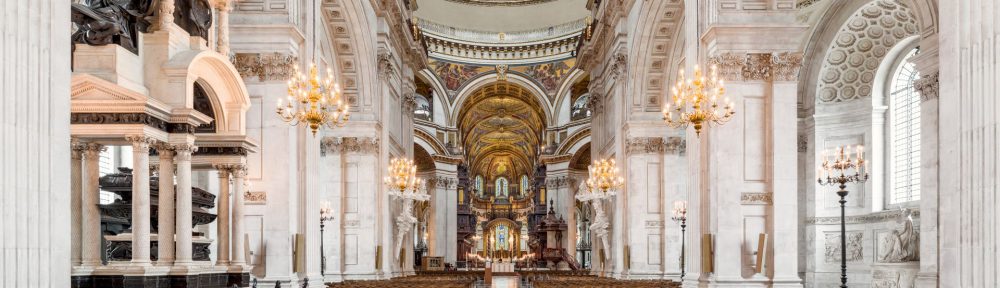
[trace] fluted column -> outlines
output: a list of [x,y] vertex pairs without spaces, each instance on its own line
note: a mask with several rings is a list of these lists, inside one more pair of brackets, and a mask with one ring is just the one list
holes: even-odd
[[175,211],[174,162],[174,151],[172,146],[168,144],[161,144],[156,148],[159,156],[159,169],[158,188],[159,192],[158,201],[158,255],[157,264],[165,266],[172,265],[175,258],[175,244],[174,240],[175,230]]
[[98,207],[100,197],[99,184],[99,161],[100,153],[104,150],[104,146],[94,143],[89,143],[84,145],[81,160],[86,167],[81,172],[82,185],[81,210],[81,266],[98,266],[102,265],[101,258],[101,244],[100,213]]
[[219,0],[215,2],[218,10],[217,16],[218,20],[217,26],[218,30],[217,39],[218,40],[217,44],[218,52],[223,55],[228,57],[230,53],[229,38],[229,11],[232,9],[231,0]]
[[79,266],[81,263],[81,247],[82,207],[81,200],[83,196],[82,179],[82,155],[86,147],[84,144],[79,143],[78,139],[73,138],[71,141],[71,165],[70,169],[71,191],[71,221],[70,225],[71,229],[71,262],[73,266]]
[[152,139],[142,135],[126,136],[126,140],[132,144],[133,150],[132,201],[132,257],[131,264],[139,266],[147,266],[151,264],[150,257],[150,216],[151,218],[150,203],[149,151]]
[[230,246],[229,228],[230,182],[230,169],[229,165],[216,165],[219,177],[219,192],[217,208],[218,217],[216,221],[217,225],[217,265],[221,266],[229,264]]
[[246,168],[242,165],[236,165],[231,172],[233,177],[233,190],[234,198],[232,210],[232,232],[231,236],[232,250],[231,264],[239,266],[245,265],[244,245],[244,228],[243,224],[244,220],[244,179],[246,175]]
[[176,167],[176,195],[176,245],[175,266],[184,266],[193,264],[192,231],[193,233],[192,206],[191,161],[191,154],[198,148],[190,143],[174,144]]

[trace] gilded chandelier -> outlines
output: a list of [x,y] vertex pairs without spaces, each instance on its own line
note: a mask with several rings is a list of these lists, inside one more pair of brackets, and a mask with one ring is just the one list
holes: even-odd
[[306,123],[314,136],[321,126],[333,128],[344,126],[350,117],[349,105],[343,102],[339,84],[335,83],[332,72],[328,70],[326,80],[321,80],[315,64],[311,64],[307,75],[303,75],[296,65],[294,75],[288,82],[288,88],[287,103],[284,104],[280,97],[277,102],[277,114],[286,122],[296,125],[300,123]]
[[620,176],[618,168],[614,159],[604,159],[600,160],[594,160],[592,165],[589,166],[589,176],[586,182],[587,189],[594,193],[600,192],[600,194],[612,196],[615,194],[617,189],[624,184],[623,177]]
[[663,118],[668,126],[675,128],[682,128],[691,125],[699,136],[704,124],[715,123],[721,125],[729,121],[735,113],[732,102],[726,98],[720,103],[719,99],[725,96],[725,89],[722,80],[718,78],[717,67],[713,65],[710,69],[710,74],[707,79],[698,66],[695,66],[693,78],[687,80],[683,68],[679,72],[678,80],[672,90],[674,106],[668,102],[663,108]]
[[392,158],[388,170],[388,175],[384,179],[384,183],[394,192],[400,193],[411,192],[417,192],[423,181],[416,176],[416,169],[417,167],[412,159],[396,158]]

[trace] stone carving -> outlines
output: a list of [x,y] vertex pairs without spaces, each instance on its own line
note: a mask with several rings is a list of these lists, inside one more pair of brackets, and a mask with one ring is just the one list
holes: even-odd
[[408,114],[412,114],[415,110],[417,106],[416,96],[412,93],[408,93],[402,99],[401,98],[402,102],[403,111]]
[[267,194],[263,191],[246,191],[243,196],[246,204],[262,205],[267,203]]
[[798,72],[802,62],[802,53],[796,53],[787,52],[777,53],[740,53],[726,52],[710,58],[709,63],[717,66],[719,77],[728,81],[793,81],[797,79]]
[[645,221],[645,227],[648,228],[661,228],[664,226],[664,222],[662,221],[648,220],[650,221]]
[[175,0],[175,6],[173,12],[174,23],[186,31],[192,36],[198,36],[209,40],[208,33],[212,25],[212,21],[213,15],[211,5],[207,0]]
[[884,263],[899,263],[911,261],[919,261],[919,232],[914,229],[912,214],[910,209],[900,211],[905,216],[900,219],[903,225],[900,229],[894,230],[879,241],[881,255],[878,255],[878,261]]
[[602,112],[603,110],[603,97],[600,93],[592,92],[589,97],[588,104],[594,114],[598,114]]
[[168,131],[167,122],[163,120],[144,113],[71,113],[71,124],[141,124],[155,128],[164,131]]
[[615,54],[613,59],[608,71],[611,73],[612,77],[619,77],[624,76],[627,72],[628,58],[626,52],[620,51]]
[[329,153],[338,153],[342,152],[347,153],[377,154],[379,150],[379,142],[378,138],[360,137],[324,137],[321,141],[321,156],[325,156]]
[[248,155],[248,150],[243,147],[199,147],[192,155],[219,155],[240,156],[244,156]]
[[145,19],[152,14],[152,0],[93,0],[82,3],[72,3],[71,17],[75,30],[71,37],[73,43],[77,43],[98,46],[110,44],[116,44],[138,55],[138,33],[144,33],[149,32],[150,23]]
[[291,55],[276,53],[271,54],[263,53],[236,53],[233,59],[234,66],[243,78],[257,77],[260,82],[269,81],[285,81],[291,77],[294,70],[293,68],[298,58]]
[[629,154],[641,153],[650,154],[656,153],[679,154],[683,154],[685,149],[686,143],[681,137],[669,137],[665,139],[658,137],[634,137],[626,139],[626,152]]
[[[856,216],[846,216],[846,224],[859,224],[880,222],[884,222],[902,217],[901,211],[888,211]],[[840,217],[834,216],[836,217],[812,217],[805,220],[805,224],[831,225],[840,223]],[[907,213],[915,217],[919,217],[920,213],[918,209]]]
[[377,61],[378,75],[384,79],[389,79],[395,72],[395,68],[393,62],[393,57],[391,53],[386,51],[379,51],[377,57]]
[[509,68],[507,64],[499,64],[495,66],[495,68],[497,75],[497,81],[506,81],[507,79],[507,74],[508,68]]
[[[834,232],[827,232],[825,236],[825,261],[828,263],[839,263],[841,260],[841,250],[840,231]],[[847,262],[859,262],[863,260],[863,250],[862,246],[863,236],[863,232],[855,232],[849,231],[846,233],[847,237]]]
[[845,22],[829,47],[819,75],[819,83],[817,84],[816,101],[822,103],[841,102],[870,97],[876,72],[880,63],[894,45],[907,37],[918,34],[919,30],[915,18],[908,8],[897,1],[889,0],[876,0],[863,7]]
[[453,189],[456,187],[458,180],[454,178],[446,177],[442,177],[438,176],[428,180],[427,187],[431,187],[449,189]]
[[799,135],[798,140],[798,152],[807,152],[808,148],[808,137],[805,135]]
[[772,193],[758,193],[744,192],[741,196],[741,204],[746,204],[769,205],[773,204]]
[[922,76],[914,82],[914,89],[918,91],[921,95],[924,101],[938,98],[939,84],[939,73],[936,73],[931,74]]
[[546,179],[545,184],[548,189],[555,189],[559,188],[570,187],[574,185],[576,181],[576,179],[570,177],[564,176],[559,176],[557,177],[553,177]]

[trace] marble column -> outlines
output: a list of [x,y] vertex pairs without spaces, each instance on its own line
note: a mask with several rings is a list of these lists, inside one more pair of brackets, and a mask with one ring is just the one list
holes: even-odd
[[152,139],[142,135],[131,135],[126,137],[126,140],[132,144],[133,152],[132,197],[132,257],[131,264],[137,266],[148,266],[151,264],[150,257],[150,221],[151,213],[150,209],[149,152],[150,146]]
[[5,0],[0,5],[4,15],[0,20],[0,49],[3,59],[0,64],[0,122],[0,219],[0,287],[31,287],[35,288],[70,287],[71,252],[70,186],[70,86],[71,80],[70,1]]
[[246,174],[246,168],[242,165],[236,165],[231,172],[233,177],[233,188],[234,198],[231,217],[232,228],[231,241],[232,247],[231,264],[237,266],[242,266],[246,264],[244,251],[245,247],[244,238],[244,196],[244,181]]
[[184,266],[193,264],[193,258],[192,235],[193,231],[192,207],[191,154],[198,148],[190,143],[174,144],[177,175],[176,180],[176,244],[175,266]]
[[219,177],[219,190],[217,210],[218,217],[216,221],[217,225],[217,260],[216,264],[220,266],[229,265],[230,245],[229,229],[230,181],[230,169],[228,165],[216,165]]
[[158,201],[158,234],[158,255],[157,264],[164,266],[172,265],[174,260],[175,245],[174,241],[175,229],[175,211],[174,162],[174,152],[173,147],[168,144],[161,143],[157,148],[159,159],[159,172],[158,188],[159,192]]
[[81,200],[83,196],[82,179],[82,155],[86,147],[85,145],[79,142],[79,140],[75,138],[71,140],[71,164],[70,171],[71,193],[71,260],[72,266],[79,266],[81,263],[81,231],[82,207]]
[[230,55],[229,34],[229,13],[232,8],[231,0],[216,0],[217,17],[218,21],[217,26],[218,31],[217,38],[217,48],[219,53],[227,57]]
[[101,243],[100,212],[98,207],[100,196],[99,182],[100,170],[99,163],[100,153],[105,150],[102,145],[94,143],[89,143],[85,145],[81,158],[85,166],[81,173],[82,185],[81,210],[82,214],[81,221],[81,266],[98,266],[102,265],[101,258]]

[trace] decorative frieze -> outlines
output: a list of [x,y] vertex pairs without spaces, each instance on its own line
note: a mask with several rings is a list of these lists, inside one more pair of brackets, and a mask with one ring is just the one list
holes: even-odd
[[321,156],[325,156],[329,153],[350,153],[373,154],[377,154],[379,150],[379,138],[363,137],[324,137],[321,141]]
[[71,124],[140,124],[152,127],[164,131],[168,130],[166,121],[144,113],[72,113],[70,121]]
[[[904,216],[902,211],[894,210],[892,211],[887,211],[855,216],[847,216],[845,220],[847,224],[859,224],[883,222],[894,221]],[[804,221],[806,224],[823,225],[827,225],[840,224],[840,216],[834,216],[832,217],[812,217],[808,218]],[[913,217],[919,217],[921,211],[917,210],[909,211]]]
[[921,76],[920,78],[914,81],[914,89],[918,91],[922,97],[922,100],[925,101],[938,98],[939,88],[939,72],[934,72],[936,73]]
[[243,78],[247,78],[256,77],[260,82],[269,81],[285,81],[293,76],[294,66],[297,61],[297,57],[290,55],[278,53],[236,53],[233,59],[233,63],[236,69]]
[[797,80],[799,70],[802,64],[802,54],[797,52],[765,53],[735,53],[729,52],[720,54],[709,59],[709,63],[716,66],[718,69],[719,77],[728,81],[793,81]]
[[248,150],[243,147],[199,147],[193,155],[213,155],[236,156],[248,156]]
[[686,146],[685,141],[679,137],[669,137],[665,139],[658,137],[633,137],[626,139],[626,150],[627,154],[654,154],[658,153],[677,154],[683,154]]
[[263,191],[246,191],[243,195],[246,204],[253,205],[265,205],[267,201],[267,194]]
[[428,180],[427,187],[441,188],[446,189],[456,189],[458,181],[456,178],[448,177],[437,176]]
[[551,177],[546,179],[545,184],[548,189],[555,189],[562,188],[571,187],[575,186],[576,179],[570,177],[564,176],[559,176],[555,177]]
[[763,193],[745,192],[741,194],[741,204],[748,205],[769,205],[773,204],[773,193]]
[[648,228],[660,228],[664,227],[664,222],[662,221],[652,220],[648,220],[646,221],[645,222],[645,227]]
[[[841,262],[841,232],[837,231],[825,232],[825,249],[824,247],[825,262],[830,263],[837,263]],[[864,232],[858,231],[846,231],[847,244],[846,242],[847,250],[846,256],[847,258],[847,262],[859,262],[863,261],[863,249],[862,245]]]

